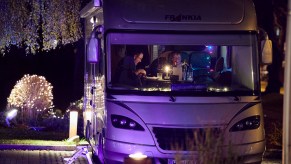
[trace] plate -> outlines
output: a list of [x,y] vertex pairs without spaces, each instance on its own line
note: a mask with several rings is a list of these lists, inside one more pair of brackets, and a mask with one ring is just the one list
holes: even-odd
[[176,163],[183,164],[194,164],[196,163],[192,160],[184,160],[176,161],[173,159],[168,159],[168,164],[178,164]]
[[155,80],[159,79],[157,78],[159,77],[146,77],[146,79]]

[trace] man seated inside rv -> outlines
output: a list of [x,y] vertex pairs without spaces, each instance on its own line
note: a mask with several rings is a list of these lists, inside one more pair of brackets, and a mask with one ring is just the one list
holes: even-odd
[[141,62],[143,58],[143,53],[142,51],[135,48],[130,48],[132,49],[127,49],[127,56],[124,57],[120,62],[117,68],[115,76],[116,82],[118,84],[124,85],[137,87],[142,86],[142,78],[146,76],[146,71],[143,69],[138,69],[136,68],[137,64]]
[[181,81],[182,79],[182,66],[181,57],[181,53],[177,51],[173,51],[173,52],[169,54],[169,64],[171,68],[171,74],[173,79]]
[[166,57],[158,57],[157,59],[153,60],[154,61],[150,64],[148,69],[147,70],[147,76],[157,76],[158,71],[159,72],[162,73],[163,71],[163,67],[167,64],[167,60]]
[[150,64],[148,69],[147,72],[149,76],[157,76],[157,72],[164,72],[164,70],[163,70],[165,66],[170,66],[172,71],[173,71],[172,69],[173,67],[177,67],[181,66],[181,57],[180,52],[176,51],[168,51],[164,52]]

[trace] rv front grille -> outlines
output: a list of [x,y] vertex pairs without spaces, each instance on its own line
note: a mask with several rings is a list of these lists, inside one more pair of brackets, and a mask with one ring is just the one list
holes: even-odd
[[157,127],[153,127],[153,132],[156,138],[159,147],[164,150],[179,151],[193,151],[197,150],[197,146],[203,146],[203,144],[211,144],[211,142],[216,145],[220,143],[221,143],[222,136],[221,138],[221,132],[220,128],[169,128]]

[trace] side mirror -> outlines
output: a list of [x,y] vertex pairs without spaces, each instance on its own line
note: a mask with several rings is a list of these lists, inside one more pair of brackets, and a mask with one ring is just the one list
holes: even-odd
[[93,31],[91,33],[88,44],[87,49],[87,61],[90,63],[97,63],[99,59],[99,58],[101,55],[101,40],[98,35],[101,34],[100,29],[101,31],[101,26],[96,26],[98,27],[95,27]]
[[262,60],[262,64],[272,64],[272,42],[268,37],[268,36],[263,40],[261,42],[261,46]]

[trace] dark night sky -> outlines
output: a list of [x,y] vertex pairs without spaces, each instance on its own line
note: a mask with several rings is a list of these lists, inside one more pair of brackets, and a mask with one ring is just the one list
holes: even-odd
[[51,83],[53,87],[53,94],[54,98],[53,101],[56,108],[64,110],[68,107],[71,102],[78,100],[83,96],[83,60],[84,44],[82,40],[81,40],[71,45],[68,45],[62,48],[45,53],[38,54],[32,55],[25,55],[25,52],[23,50],[12,48],[10,52],[4,56],[0,56],[0,111],[3,111],[5,109],[7,102],[7,98],[9,97],[10,93],[17,81],[21,79],[25,74],[33,74],[40,75],[45,77],[47,81]]

